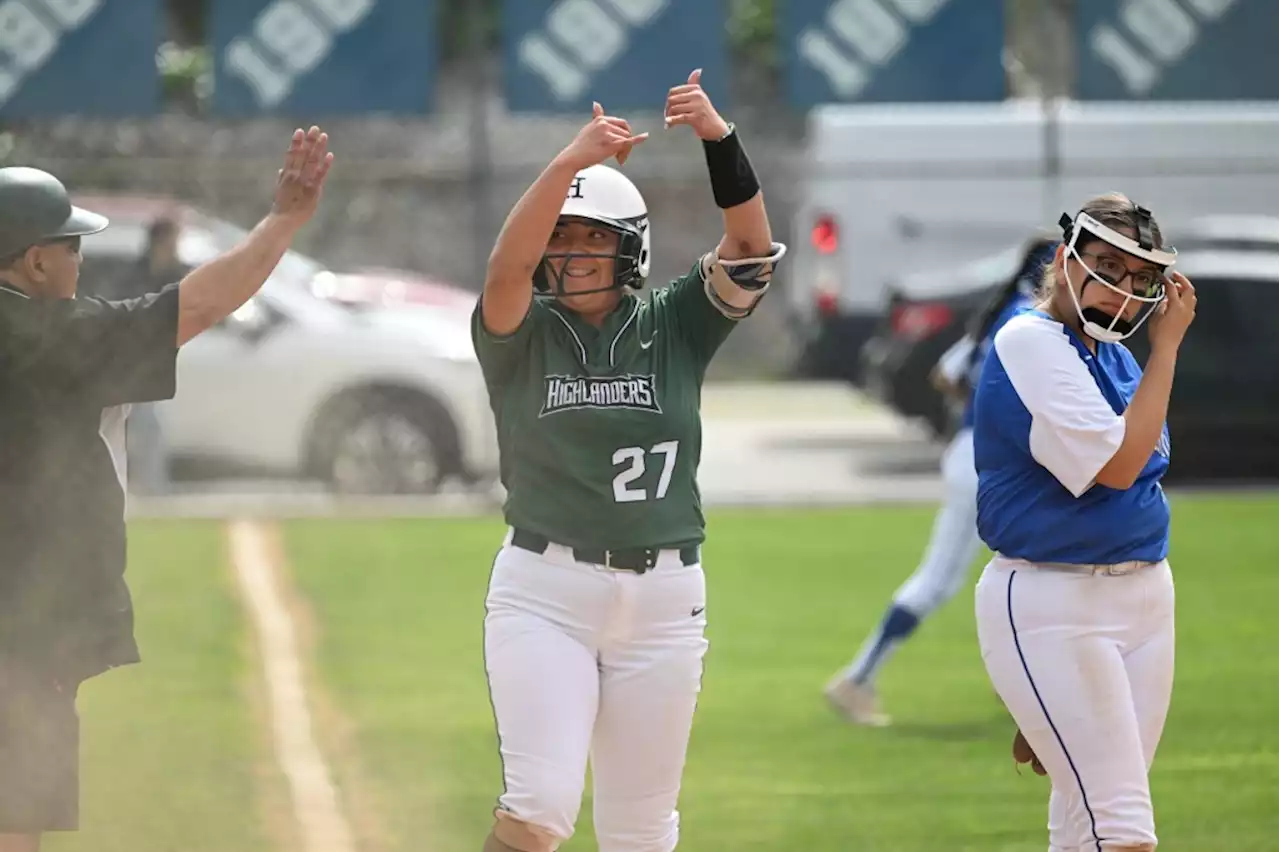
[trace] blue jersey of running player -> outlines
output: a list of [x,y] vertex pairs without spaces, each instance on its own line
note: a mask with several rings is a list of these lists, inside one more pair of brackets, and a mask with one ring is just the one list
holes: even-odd
[[1019,290],[1013,293],[997,315],[987,334],[975,347],[970,371],[967,377],[969,389],[967,400],[962,416],[961,429],[972,429],[974,424],[974,400],[983,364],[992,345],[996,334],[1014,316],[1031,307],[1034,302],[1029,295]]
[[1170,512],[1160,481],[1169,466],[1170,447],[1167,427],[1135,483],[1125,490],[1094,483],[1099,470],[1114,456],[1125,436],[1124,414],[1143,376],[1136,359],[1122,343],[1096,343],[1096,354],[1060,322],[1039,311],[1030,309],[1011,318],[997,334],[984,362],[975,394],[974,447],[978,478],[978,531],[988,548],[1004,556],[1036,563],[1115,564],[1135,560],[1158,562],[1168,555]]

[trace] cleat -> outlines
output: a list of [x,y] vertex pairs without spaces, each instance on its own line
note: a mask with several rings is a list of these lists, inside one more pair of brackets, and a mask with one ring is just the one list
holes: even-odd
[[858,684],[848,679],[842,672],[830,681],[825,689],[825,695],[830,704],[849,721],[854,724],[872,727],[884,727],[891,724],[891,718],[881,710],[878,697],[874,688],[866,684]]

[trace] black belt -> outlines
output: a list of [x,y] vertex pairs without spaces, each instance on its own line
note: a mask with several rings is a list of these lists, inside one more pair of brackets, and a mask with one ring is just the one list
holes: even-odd
[[[602,565],[611,568],[631,571],[642,574],[655,567],[662,548],[630,548],[614,550],[597,550],[572,548],[573,556],[579,562]],[[544,553],[551,542],[544,536],[514,527],[511,545],[539,554]],[[682,564],[686,566],[698,564],[700,560],[699,546],[692,545],[679,548],[679,554]]]

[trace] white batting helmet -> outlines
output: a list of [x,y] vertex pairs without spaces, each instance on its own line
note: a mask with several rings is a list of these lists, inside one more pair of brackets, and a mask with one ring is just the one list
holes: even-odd
[[[577,172],[560,212],[560,218],[571,217],[597,223],[619,234],[619,241],[614,256],[614,281],[606,289],[629,287],[639,289],[644,285],[650,271],[651,237],[647,207],[642,196],[630,179],[614,168],[602,164],[589,167]],[[563,281],[559,280],[548,260],[600,256],[577,252],[544,253],[543,261],[535,272],[533,282],[537,293],[558,294],[563,292]]]

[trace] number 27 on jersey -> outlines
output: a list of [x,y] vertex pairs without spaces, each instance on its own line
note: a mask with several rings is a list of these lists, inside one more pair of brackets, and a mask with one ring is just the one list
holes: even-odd
[[619,503],[645,501],[650,499],[648,489],[631,486],[646,473],[648,456],[662,456],[662,469],[653,499],[662,499],[668,491],[678,453],[679,441],[671,440],[655,444],[647,452],[644,448],[636,446],[619,448],[612,456],[612,462],[615,467],[627,465],[616,474],[612,482],[615,501]]

